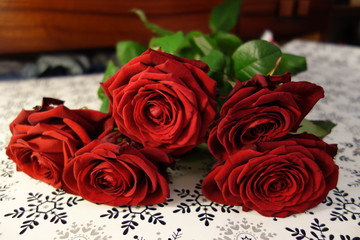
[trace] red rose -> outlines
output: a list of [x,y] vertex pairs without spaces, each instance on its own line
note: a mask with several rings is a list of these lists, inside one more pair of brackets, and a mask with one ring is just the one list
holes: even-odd
[[331,189],[337,186],[338,174],[338,166],[334,163],[333,158],[337,151],[336,145],[329,145],[313,135],[307,134],[288,136],[281,140],[276,141],[259,143],[256,150],[251,149],[241,150],[234,154],[221,165],[217,165],[209,174],[205,179],[202,186],[204,195],[211,200],[220,203],[232,205],[242,205],[245,211],[252,209],[257,211],[264,216],[285,217],[296,213],[300,213],[321,203]]
[[291,78],[290,73],[279,76],[270,76],[256,75],[247,82],[238,82],[230,94],[227,100],[220,110],[220,117],[215,127],[211,129],[208,141],[210,152],[219,159],[223,159],[247,145],[253,144],[257,142],[266,141],[281,137],[292,131],[296,131],[304,117],[312,108],[317,101],[324,96],[324,91],[320,86],[307,82],[290,82]]
[[74,158],[70,160],[64,169],[63,177],[65,185],[64,190],[70,193],[76,194],[91,202],[111,205],[115,206],[130,205],[148,205],[157,204],[165,201],[169,193],[169,186],[164,169],[162,165],[170,162],[169,158],[163,151],[153,148],[148,148],[138,149],[124,142],[117,144],[99,140],[95,140],[76,153]]
[[215,99],[216,89],[216,81],[207,76],[208,66],[204,63],[199,61],[177,57],[163,52],[149,49],[140,56],[133,59],[102,85],[110,101],[110,109],[119,129],[123,134],[147,147],[156,147],[168,153],[179,155],[185,153],[206,140],[207,128],[216,116],[216,103]]
[[[73,156],[76,151],[103,133],[112,130],[113,126],[108,114],[90,110],[83,109],[77,110],[72,110],[62,105],[63,101],[52,99],[44,99],[44,104],[40,107],[36,107],[35,110],[22,110],[16,118],[10,125],[10,129],[12,136],[5,153],[16,163],[17,169],[24,172],[33,178],[43,181],[57,188],[62,187],[61,177],[64,161]],[[50,106],[53,104],[62,104],[55,107]]]

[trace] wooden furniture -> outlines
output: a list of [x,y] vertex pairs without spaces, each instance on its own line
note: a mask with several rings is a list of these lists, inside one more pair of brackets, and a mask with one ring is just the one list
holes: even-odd
[[151,36],[151,32],[145,28],[136,15],[129,11],[133,8],[139,8],[145,11],[151,21],[170,29],[188,31],[195,29],[207,31],[209,11],[222,0],[199,0],[195,1],[183,0],[159,0],[155,1],[143,0],[133,0],[129,1],[119,0],[57,0],[53,1],[43,0],[0,0],[0,54],[61,50],[111,47],[115,45],[118,40],[132,39],[137,41],[146,42]]
[[[223,0],[159,0],[155,1],[143,0],[133,0],[129,1],[117,0],[56,0],[52,1],[40,0],[0,0],[0,55],[19,53],[33,53],[49,51],[78,50],[84,49],[113,48],[117,41],[129,39],[147,43],[152,34],[141,22],[135,14],[129,11],[133,8],[140,8],[146,13],[150,21],[174,31],[179,30],[187,31],[198,30],[209,33],[208,22],[211,9]],[[311,34],[316,34],[319,40],[328,40],[331,18],[336,13],[344,15],[350,13],[359,16],[359,8],[347,7],[342,8],[334,7],[333,0],[243,0],[239,22],[233,31],[244,40],[259,38],[264,30],[269,29],[273,31],[277,41],[281,42]]]
[[342,5],[333,6],[333,10],[331,16],[331,23],[330,21],[331,28],[328,34],[328,39],[333,42],[343,43],[355,45],[360,45],[360,1],[357,2],[353,1],[353,3]]
[[317,34],[324,36],[329,26],[329,20],[332,4],[332,0],[249,0],[243,2],[242,13],[236,31],[239,36],[246,40],[260,37],[260,34],[267,29],[272,31],[278,41],[284,41],[310,34]]

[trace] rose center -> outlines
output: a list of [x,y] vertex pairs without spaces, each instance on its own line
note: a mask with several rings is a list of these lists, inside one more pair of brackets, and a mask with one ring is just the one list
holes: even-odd
[[148,102],[147,107],[148,117],[151,121],[157,125],[166,125],[171,119],[168,103],[163,99],[155,99],[157,100],[152,100]]
[[279,181],[275,181],[270,184],[269,189],[270,191],[275,192],[281,191],[285,189],[286,187],[286,183],[285,181],[277,180]]
[[251,144],[255,142],[263,141],[267,141],[275,137],[277,137],[282,128],[281,127],[283,121],[281,117],[276,114],[266,113],[265,115],[261,114],[256,118],[250,118],[243,124],[239,126],[237,132],[238,138],[242,144]]
[[98,181],[99,181],[99,185],[100,185],[104,187],[112,187],[116,185],[116,182],[112,176],[108,174],[101,176]]
[[149,108],[149,111],[152,117],[157,118],[159,118],[162,113],[161,108],[159,106],[155,105],[151,105]]

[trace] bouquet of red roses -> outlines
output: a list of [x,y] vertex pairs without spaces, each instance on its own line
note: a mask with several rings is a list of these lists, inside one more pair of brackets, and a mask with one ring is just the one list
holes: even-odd
[[326,143],[317,136],[306,132],[308,126],[320,128],[325,123],[303,120],[324,93],[323,88],[309,82],[292,82],[290,72],[295,73],[305,70],[304,58],[284,53],[274,44],[259,39],[244,43],[236,36],[226,32],[233,26],[230,18],[225,25],[218,24],[219,12],[226,10],[233,13],[220,16],[227,18],[238,14],[239,1],[227,0],[213,10],[209,25],[213,32],[209,35],[197,32],[183,33],[172,33],[148,22],[144,14],[140,10],[135,11],[148,27],[156,32],[161,37],[153,38],[148,49],[140,44],[129,41],[119,43],[117,51],[122,66],[119,70],[110,62],[99,91],[99,96],[103,101],[102,112],[88,109],[69,109],[59,100],[44,97],[42,105],[30,110],[23,110],[10,125],[12,135],[6,153],[16,163],[17,169],[33,177],[72,194],[76,194],[92,202],[117,206],[124,205],[149,205],[164,202],[170,194],[167,168],[173,167],[182,156],[204,143],[216,161],[202,183],[203,194],[212,201],[232,205],[241,205],[245,211],[253,209],[265,216],[285,217],[292,214],[302,212],[319,204],[337,184],[338,168],[333,159],[337,151],[336,145]]

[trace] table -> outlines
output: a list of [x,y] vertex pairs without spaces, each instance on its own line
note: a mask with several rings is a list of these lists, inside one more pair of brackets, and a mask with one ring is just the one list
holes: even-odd
[[0,239],[13,240],[41,239],[112,240],[240,240],[327,239],[360,239],[360,79],[360,48],[294,40],[282,47],[285,52],[308,56],[308,71],[298,75],[293,79],[310,81],[324,86],[326,97],[319,102],[308,116],[307,119],[330,120],[338,124],[325,139],[326,143],[338,143],[339,151],[334,161],[340,166],[340,175],[338,185],[320,205],[303,213],[284,218],[263,217],[254,211],[243,212],[240,207],[226,206],[206,200],[201,193],[199,185],[205,175],[210,163],[197,160],[184,160],[171,173],[170,196],[167,203],[151,206],[112,207],[104,205],[97,205],[86,201],[77,196],[70,195],[29,177],[21,172],[17,172],[13,163],[4,153],[10,136],[8,125],[23,108],[28,109],[41,103],[42,96],[63,99],[68,107],[77,108],[85,106],[97,110],[101,104],[96,95],[101,75],[91,75],[37,79],[0,81],[0,124]]

